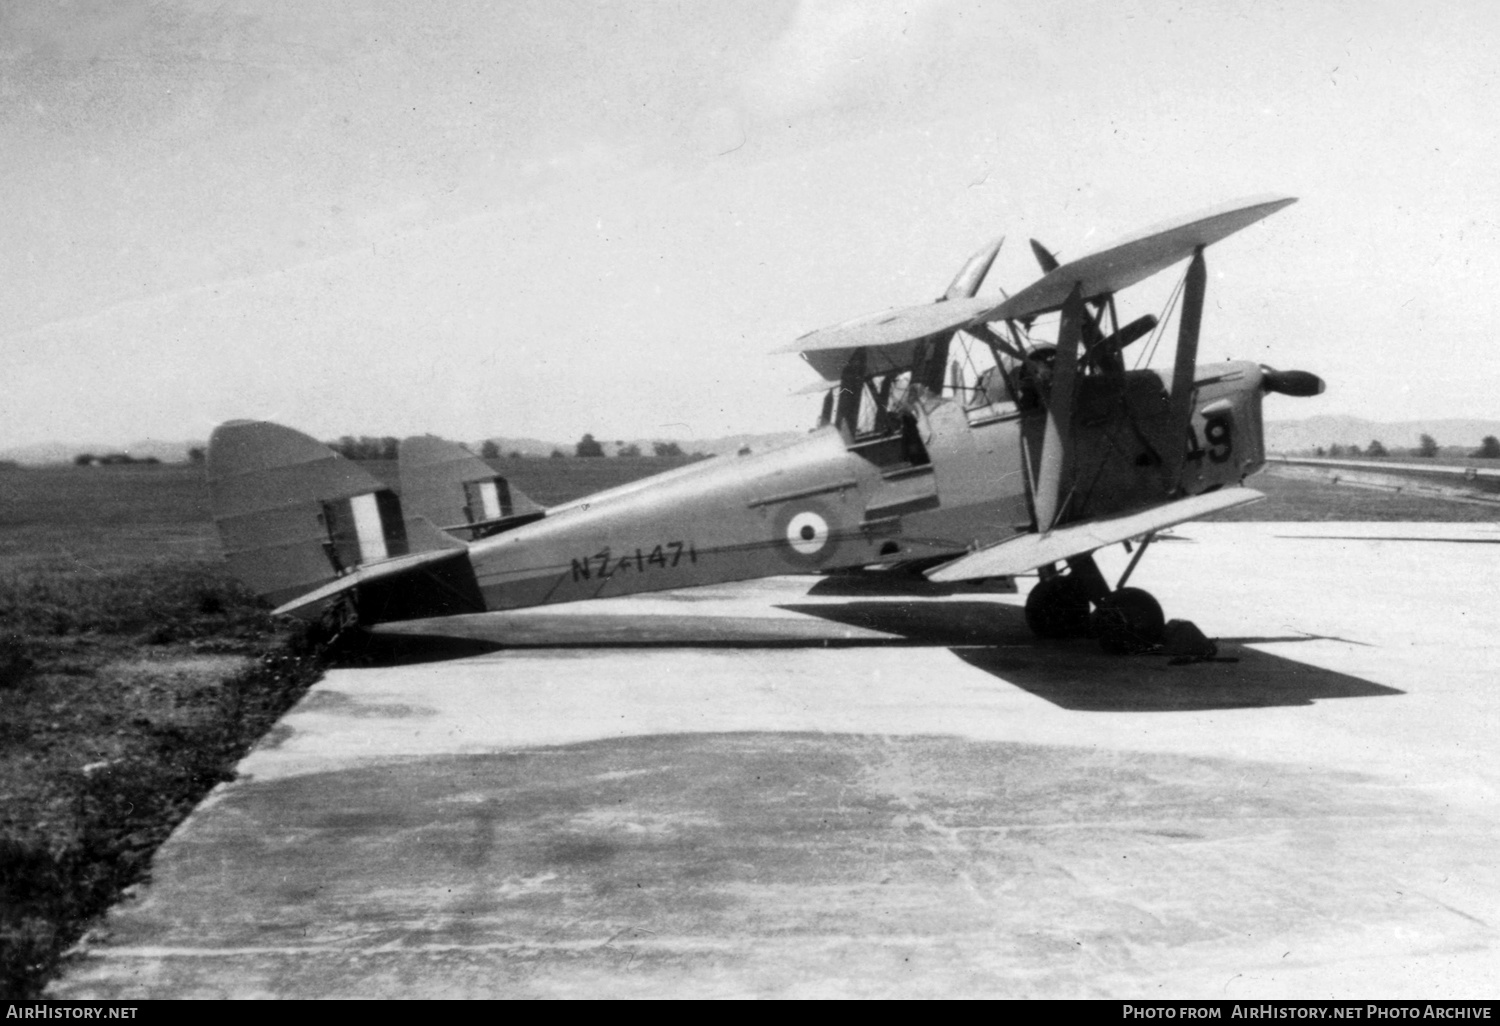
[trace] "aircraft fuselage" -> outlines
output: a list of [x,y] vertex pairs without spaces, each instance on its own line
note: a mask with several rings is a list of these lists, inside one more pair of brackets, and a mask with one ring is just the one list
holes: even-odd
[[[550,509],[544,518],[470,544],[469,557],[486,609],[502,609],[574,601],[791,573],[826,571],[955,555],[1033,529],[1030,479],[1045,422],[1045,410],[1003,402],[975,407],[948,396],[928,395],[912,407],[921,444],[897,431],[858,439],[827,425],[785,448],[707,461]],[[1170,372],[1129,371],[1122,382],[1085,378],[1074,413],[1074,448],[1059,525],[1236,484],[1262,466],[1261,369],[1253,363],[1237,362],[1197,368],[1190,437],[1173,439],[1166,412]],[[1188,450],[1179,482],[1165,479],[1164,457],[1174,443]]]

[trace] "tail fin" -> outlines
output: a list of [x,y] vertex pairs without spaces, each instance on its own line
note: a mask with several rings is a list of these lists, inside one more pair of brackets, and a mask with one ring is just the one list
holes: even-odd
[[480,459],[458,444],[429,435],[409,438],[400,445],[400,475],[403,500],[409,516],[426,518],[443,530],[455,533],[466,533],[475,538],[497,533],[544,516],[545,511]]
[[[439,561],[438,552],[465,547],[421,522],[406,523],[395,491],[306,434],[267,422],[235,421],[219,426],[212,435],[207,459],[212,511],[231,571],[273,606],[306,605],[294,601],[341,579],[353,587],[372,577],[370,564],[384,564],[375,576],[388,576]],[[334,588],[330,595],[349,589]]]

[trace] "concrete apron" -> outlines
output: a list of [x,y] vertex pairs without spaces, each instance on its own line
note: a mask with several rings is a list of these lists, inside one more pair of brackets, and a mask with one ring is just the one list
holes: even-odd
[[[1090,642],[1035,643],[1024,629],[1019,597],[970,592],[913,598],[795,578],[459,620],[441,626],[454,640],[406,656],[407,664],[329,673],[157,853],[150,884],[116,908],[49,995],[60,998],[187,997],[817,996],[1492,997],[1500,980],[1500,884],[1493,863],[1500,793],[1496,764],[1499,531],[1491,524],[1189,524],[1156,545],[1130,582],[1155,592],[1170,616],[1191,618],[1235,661],[1174,666],[1161,656],[1106,657]],[[1125,563],[1117,550],[1100,559],[1111,578]]]

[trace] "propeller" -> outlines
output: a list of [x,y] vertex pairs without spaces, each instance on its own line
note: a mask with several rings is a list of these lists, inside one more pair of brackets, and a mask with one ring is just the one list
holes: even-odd
[[955,277],[939,301],[972,298],[977,293],[1005,241],[1003,236],[983,247],[969,258]]
[[1031,238],[1030,243],[1031,249],[1044,273],[1050,273],[1060,265],[1054,254],[1036,240]]
[[1325,383],[1321,378],[1309,372],[1301,371],[1281,371],[1262,364],[1262,390],[1267,393],[1276,393],[1294,397],[1309,397],[1319,395],[1325,391]]
[[1117,356],[1123,349],[1151,332],[1158,325],[1158,319],[1153,315],[1147,314],[1124,326],[1109,336],[1101,338],[1092,344],[1082,362],[1084,366],[1100,365],[1107,357]]

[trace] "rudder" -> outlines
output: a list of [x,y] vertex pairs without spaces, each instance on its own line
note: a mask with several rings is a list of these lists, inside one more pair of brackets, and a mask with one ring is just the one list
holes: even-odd
[[231,572],[275,606],[320,587],[358,565],[410,552],[400,501],[394,491],[357,466],[305,434],[269,422],[235,421],[219,426],[211,437],[207,459],[212,512]]
[[424,517],[447,532],[482,537],[543,517],[546,511],[483,461],[456,443],[430,435],[407,438],[401,443],[399,456],[402,497],[409,517]]

